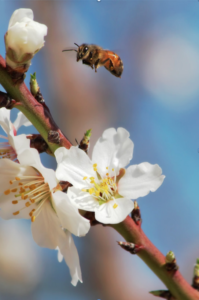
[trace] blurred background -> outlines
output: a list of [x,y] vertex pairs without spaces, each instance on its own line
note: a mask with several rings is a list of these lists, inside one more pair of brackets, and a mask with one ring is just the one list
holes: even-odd
[[[194,263],[199,254],[199,152],[199,2],[195,0],[158,1],[152,0],[106,0],[22,1],[0,0],[0,54],[5,57],[4,35],[7,30],[9,20],[14,10],[20,8],[31,8],[34,12],[35,20],[48,26],[48,33],[44,47],[34,58],[25,80],[29,87],[30,73],[36,72],[38,81],[45,100],[51,111],[55,120],[71,142],[75,144],[75,137],[79,142],[87,129],[92,128],[91,151],[94,144],[107,127],[124,127],[128,130],[135,145],[132,164],[136,164],[146,161],[159,164],[166,176],[164,183],[156,192],[138,200],[143,220],[142,228],[154,244],[165,254],[170,250],[174,251],[183,276],[191,283]],[[85,238],[74,238],[79,252],[84,283],[73,287],[70,283],[70,277],[68,269],[64,262],[58,264],[56,251],[39,248],[32,239],[30,221],[16,220],[6,221],[0,220],[0,300],[41,300],[63,300],[121,300],[140,299],[151,300],[155,298],[147,292],[166,288],[161,282],[139,258],[123,251],[115,242],[122,239],[113,229],[97,226],[92,228]],[[76,62],[76,52],[61,53],[63,49],[74,46],[74,42],[78,44],[93,43],[116,52],[123,59],[124,71],[121,79],[114,77],[104,68],[99,68],[97,73],[87,66]],[[54,159],[43,153],[42,160],[46,167],[57,168]],[[35,128],[21,128],[19,133],[36,133]],[[12,115],[14,120],[16,114],[13,110]]]

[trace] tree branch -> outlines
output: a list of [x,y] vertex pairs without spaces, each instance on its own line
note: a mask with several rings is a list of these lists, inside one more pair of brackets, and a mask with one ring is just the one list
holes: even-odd
[[[54,121],[48,108],[46,105],[43,105],[36,100],[30,92],[24,82],[20,84],[14,84],[10,76],[6,70],[6,63],[2,56],[0,56],[0,83],[8,93],[10,97],[14,99],[16,102],[20,102],[22,105],[15,106],[20,110],[24,113],[24,114],[31,122],[42,136],[49,146],[53,154],[58,147],[62,146],[68,149],[70,148],[72,144],[69,141],[63,134],[59,128]],[[59,144],[53,143],[54,142],[49,142],[48,138],[48,134],[50,131],[56,132],[59,136]]]
[[172,272],[167,272],[165,264],[165,257],[152,243],[147,237],[144,233],[139,225],[138,225],[128,216],[124,221],[119,224],[110,225],[123,236],[127,242],[133,243],[137,245],[142,247],[140,251],[137,254],[148,266],[159,278],[167,287],[174,297],[179,300],[199,300],[199,292],[189,285],[187,281],[183,277],[179,271],[179,270]]

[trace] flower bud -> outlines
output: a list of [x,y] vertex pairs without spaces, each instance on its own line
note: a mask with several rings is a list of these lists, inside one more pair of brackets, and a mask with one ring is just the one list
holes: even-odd
[[33,21],[33,11],[30,9],[20,8],[22,9],[15,10],[11,17],[8,27],[8,30],[5,35],[6,57],[6,64],[12,69],[16,72],[22,73],[22,74],[26,72],[31,64],[31,60],[36,53],[44,46],[44,38],[47,34],[47,26],[43,24]]

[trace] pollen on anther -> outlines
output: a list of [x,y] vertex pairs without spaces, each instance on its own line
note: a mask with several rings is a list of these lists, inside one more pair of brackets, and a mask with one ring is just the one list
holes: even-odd
[[109,173],[106,173],[106,176],[109,176]]
[[95,170],[93,171],[97,171],[97,168],[96,167],[92,168]]
[[11,180],[8,182],[11,184],[13,184],[13,181]]
[[9,195],[10,193],[10,189],[9,189],[5,191],[4,192],[5,195]]
[[93,163],[93,168],[96,168],[97,166],[96,162],[94,165]]
[[13,204],[17,204],[19,202],[17,200],[13,200],[12,203]]
[[16,192],[17,190],[17,188],[15,188],[10,191],[12,192]]
[[31,218],[31,222],[34,222],[35,220],[35,216],[32,216]]
[[12,214],[14,215],[18,215],[19,213],[19,211],[17,211]]
[[111,170],[114,171],[114,168]]
[[28,202],[26,202],[25,205],[27,207],[29,207],[31,204]]
[[113,205],[114,210],[115,209],[119,206],[115,203],[114,205]]
[[86,180],[87,178],[87,176],[83,177],[83,180]]
[[16,180],[19,181],[20,181],[20,178],[19,177],[15,177]]
[[108,170],[108,167],[105,168]]

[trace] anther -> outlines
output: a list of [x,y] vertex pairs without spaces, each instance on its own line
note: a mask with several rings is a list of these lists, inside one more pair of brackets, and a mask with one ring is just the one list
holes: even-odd
[[26,202],[25,205],[27,207],[29,207],[31,204],[28,202]]
[[4,192],[5,195],[9,195],[10,193],[10,189],[9,189],[5,191]]
[[114,210],[115,209],[119,206],[115,203],[114,205],[113,205]]
[[87,178],[87,176],[83,177],[83,180],[86,180]]
[[20,178],[19,177],[15,177],[15,180],[20,181]]
[[32,216],[31,218],[31,222],[34,222],[35,220],[35,216]]
[[12,214],[14,215],[18,215],[19,213],[19,211],[17,211]]
[[19,202],[17,200],[13,200],[12,203],[13,204],[17,204]]
[[12,184],[13,184],[13,181],[10,180],[9,183]]
[[16,192],[17,190],[17,188],[15,188],[10,191],[12,192]]

